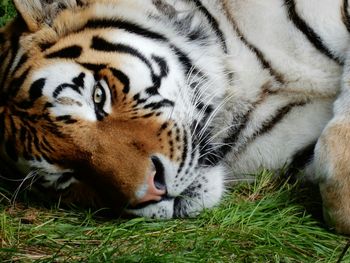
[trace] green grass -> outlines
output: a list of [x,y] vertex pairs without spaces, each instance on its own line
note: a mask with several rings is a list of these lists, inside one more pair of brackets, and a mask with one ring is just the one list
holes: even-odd
[[[164,221],[149,220],[142,218],[128,220],[104,218],[98,216],[92,212],[75,208],[63,209],[57,204],[49,209],[28,198],[22,193],[16,202],[10,201],[14,194],[5,189],[0,189],[0,262],[161,262],[338,262],[350,262],[350,255],[346,250],[348,239],[327,229],[318,218],[311,215],[316,211],[320,212],[319,198],[310,191],[301,190],[299,185],[281,184],[273,180],[270,173],[264,172],[258,176],[258,182],[252,185],[240,184],[227,193],[220,206],[205,212],[195,219],[179,219]],[[0,0],[0,26],[16,13],[9,0]]]
[[0,26],[2,26],[14,16],[15,16],[16,12],[11,0],[0,0]]
[[[138,218],[129,220],[104,218],[95,215],[91,212],[79,210],[75,208],[63,209],[57,205],[50,209],[41,207],[32,202],[22,201],[14,206],[10,202],[11,194],[3,190],[0,202],[0,261],[5,262],[19,261],[24,262],[36,261],[41,262],[72,261],[79,262],[337,262],[348,242],[347,238],[336,234],[326,228],[321,222],[306,211],[304,204],[318,207],[320,203],[312,201],[309,193],[299,189],[299,185],[280,184],[267,172],[263,172],[258,177],[257,183],[252,185],[241,184],[230,190],[219,207],[204,212],[196,219],[180,219],[161,221]],[[350,262],[350,254],[346,254],[342,262]]]

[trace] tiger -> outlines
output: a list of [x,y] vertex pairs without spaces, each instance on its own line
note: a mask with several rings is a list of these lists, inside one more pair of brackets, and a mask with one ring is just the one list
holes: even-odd
[[0,30],[0,154],[3,167],[7,167],[24,182],[28,180],[48,195],[58,197],[68,203],[72,202],[93,207],[108,207],[119,213],[158,219],[194,217],[203,211],[217,206],[228,189],[229,181],[255,181],[254,175],[261,169],[276,171],[285,167],[295,167],[303,173],[303,179],[316,183],[321,193],[324,218],[339,233],[350,233],[350,103],[349,84],[350,10],[348,0],[59,0],[12,0],[19,15]]

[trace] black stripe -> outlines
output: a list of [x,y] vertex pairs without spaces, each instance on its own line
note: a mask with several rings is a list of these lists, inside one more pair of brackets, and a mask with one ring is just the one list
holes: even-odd
[[160,75],[157,77],[162,78],[163,78],[167,76],[169,72],[169,67],[165,59],[161,57],[154,55],[152,55],[152,59],[157,63],[160,69]]
[[[41,138],[40,146],[41,152],[42,153],[51,153],[52,151],[47,147],[46,143],[43,142],[43,138]],[[46,159],[45,156],[44,158]]]
[[[192,140],[191,145],[192,149],[191,150],[190,161],[188,165],[188,167],[185,173],[186,174],[188,174],[191,167],[192,167],[195,160],[195,156],[197,152],[196,150],[195,152],[195,150],[197,146],[197,142],[194,140]],[[199,163],[199,160],[198,161]]]
[[[260,50],[255,46],[247,40],[239,28],[232,14],[227,12],[226,11],[226,16],[233,26],[233,29],[236,33],[239,38],[246,47],[253,52],[259,61],[260,65],[265,69],[269,71],[270,75],[274,77],[275,80],[281,83],[285,82],[283,75],[277,71],[272,67],[270,63],[265,57],[262,51]],[[228,8],[225,3],[223,3],[223,8],[229,10],[229,6]],[[230,77],[232,81],[232,73]]]
[[[22,151],[21,155],[27,160],[34,160],[33,151],[33,136],[31,130],[33,130],[34,129],[28,130],[27,127],[29,126],[24,127],[24,126],[20,128],[21,130],[21,142],[23,142]],[[37,156],[36,158],[38,158]],[[34,135],[35,137],[35,134]]]
[[160,88],[162,81],[162,79],[168,75],[169,69],[165,59],[161,57],[153,55],[152,54],[152,58],[158,65],[160,70],[160,74],[159,75],[153,74],[152,79],[153,83],[153,87],[150,89],[153,94],[158,94],[158,89]]
[[[17,108],[13,107],[11,109],[11,116],[15,116],[20,118],[23,123],[25,119],[31,122],[36,122],[38,118],[36,118],[40,115],[31,115],[28,111],[18,110]],[[15,106],[18,106],[16,103]]]
[[74,119],[69,115],[62,115],[64,116],[60,116],[56,117],[56,121],[64,122],[66,124],[73,124],[77,122],[78,121]]
[[57,98],[61,92],[67,88],[70,88],[80,94],[81,94],[80,87],[77,86],[72,84],[65,83],[60,85],[55,89],[55,90],[52,97]]
[[[117,20],[90,20],[87,25],[91,28],[97,28],[114,27],[124,29],[132,33],[138,34],[149,38],[168,42],[167,38],[159,34],[130,23]],[[152,73],[152,79],[154,80],[156,76],[155,75],[150,62],[139,52],[135,49],[132,48],[125,45],[118,44],[114,44],[110,43],[99,37],[94,36],[92,43],[91,48],[101,51],[110,52],[122,52],[131,54],[136,56],[144,62],[150,69]],[[203,75],[193,66],[191,59],[182,51],[176,46],[171,44],[170,47],[174,51],[185,70],[187,75],[192,69],[193,74],[199,74]],[[92,64],[82,64],[88,66]]]
[[124,85],[123,89],[123,93],[128,94],[130,90],[130,81],[127,75],[122,72],[122,71],[112,68],[110,69],[113,75]]
[[34,159],[33,154],[33,136],[35,136],[36,132],[36,131],[32,126],[27,124],[25,125],[28,129],[29,128],[27,135],[26,152],[27,150],[28,154],[27,158],[32,159]]
[[171,47],[175,53],[175,54],[182,65],[185,71],[186,75],[188,75],[192,70],[192,74],[195,75],[196,75],[200,78],[203,77],[203,73],[202,73],[195,67],[194,67],[193,63],[187,54],[186,54],[174,45],[171,45]]
[[39,46],[42,52],[43,52],[50,48],[54,45],[56,44],[54,43],[40,43]]
[[339,58],[332,54],[328,47],[324,44],[320,36],[316,34],[314,30],[299,16],[297,12],[296,7],[294,0],[284,0],[285,4],[287,8],[289,18],[294,24],[306,37],[315,48],[323,54],[325,55],[339,64],[343,64],[343,63]]
[[[153,116],[154,116],[155,113],[153,112],[146,114],[140,117],[143,118],[149,118]],[[132,119],[134,118],[133,116]]]
[[80,76],[78,76],[74,78],[73,78],[72,82],[77,86],[83,88],[85,87],[84,83],[86,82],[84,81],[86,74],[85,76],[85,72],[84,74],[83,72],[78,75]]
[[115,28],[122,29],[130,33],[136,34],[144,37],[156,40],[163,41],[167,41],[167,39],[162,35],[141,27],[141,26],[124,21],[117,20],[95,19],[93,20],[89,20],[86,24],[82,29],[89,28],[95,29],[102,28]]
[[251,143],[257,138],[262,136],[269,132],[283,119],[290,113],[290,111],[296,107],[301,107],[306,105],[308,103],[304,102],[298,102],[296,103],[291,103],[279,109],[276,113],[271,119],[264,122],[259,129],[254,132],[252,136],[247,139],[247,143],[238,149],[239,153],[243,152],[248,146]]
[[184,131],[183,148],[184,147],[181,158],[181,162],[178,169],[176,174],[179,175],[183,169],[187,158],[188,150],[188,138],[187,134],[186,129],[183,129]]
[[158,91],[160,86],[153,86],[148,88],[144,91],[149,95],[151,96],[158,95],[159,95],[159,91]]
[[115,52],[128,54],[136,57],[146,64],[149,69],[151,73],[151,77],[156,86],[157,82],[158,84],[157,80],[158,78],[154,73],[151,62],[137,50],[127,45],[121,44],[116,44],[108,42],[105,40],[99,37],[95,36],[92,40],[91,47],[93,49],[104,52]]
[[[149,60],[145,57],[137,50],[129,46],[122,44],[115,44],[108,42],[105,40],[99,37],[95,36],[92,40],[91,48],[99,51],[108,52],[117,52],[129,54],[137,57],[147,65],[151,72],[153,81],[157,78],[154,73],[152,66]],[[171,47],[174,51],[185,70],[186,74],[188,74],[192,69],[193,73],[193,74],[198,73],[198,69],[197,71],[193,66],[193,64],[189,57],[183,52],[175,46],[171,45]]]
[[33,159],[29,152],[28,141],[32,142],[31,141],[31,137],[30,133],[26,127],[21,126],[20,131],[20,140],[22,143],[22,155],[25,160],[32,161]]
[[[34,139],[34,146],[37,152],[41,153],[41,149],[39,140],[38,135],[36,132],[34,135],[33,133]],[[41,161],[41,157],[39,156],[35,156],[35,157],[37,161]]]
[[237,120],[237,116],[233,121],[239,124],[231,129],[230,130],[228,135],[223,141],[224,145],[219,148],[216,154],[217,156],[224,157],[232,148],[236,143],[238,139],[241,132],[246,128],[250,118],[252,111],[250,110],[240,118],[240,120]]
[[68,59],[75,59],[80,57],[83,50],[82,47],[75,45],[73,45],[62,49],[46,55],[45,57],[51,59],[57,58]]
[[17,130],[14,122],[12,117],[10,117],[10,127],[9,127],[11,130],[10,134],[11,134],[10,138],[5,141],[5,150],[9,158],[10,158],[15,162],[19,161],[18,160],[18,154],[16,148],[16,140],[15,135],[17,134]]
[[115,44],[108,42],[100,37],[94,36],[92,40],[91,48],[95,50],[106,52],[113,52],[124,53],[129,54],[138,58],[146,64],[149,68],[152,73],[154,73],[153,72],[152,66],[149,60],[145,57],[137,50],[127,45],[121,44]]
[[103,69],[107,68],[107,65],[105,64],[100,64],[84,63],[79,64],[88,70],[93,72],[96,80],[98,77],[98,73]]
[[278,110],[274,117],[273,117],[268,121],[263,123],[263,124],[260,129],[253,134],[253,138],[255,138],[264,134],[267,133],[273,129],[275,125],[281,121],[293,108],[303,106],[307,103],[304,102],[301,102],[297,103],[292,103],[285,106]]
[[30,88],[29,89],[29,100],[24,100],[16,104],[18,107],[25,110],[30,108],[33,107],[34,104],[36,100],[40,98],[42,95],[42,91],[44,87],[46,80],[45,81],[44,77],[33,82]]
[[144,106],[143,105],[143,109],[148,109],[155,110],[159,109],[163,107],[174,107],[174,102],[170,101],[171,100],[164,99],[164,100],[157,102],[150,103]]
[[[27,160],[31,160],[33,159],[30,155],[31,150],[32,136],[30,132],[29,123],[24,120],[22,120],[22,123],[20,128],[21,130],[22,135],[21,138],[20,138],[23,145],[23,157]],[[21,140],[24,135],[25,139]]]
[[40,148],[42,149],[42,153],[45,153],[43,152],[47,153],[51,153],[53,151],[49,151],[51,150],[46,146],[46,143],[45,145],[42,141],[40,144]]
[[[98,20],[89,20],[85,26],[81,29],[90,28],[110,28],[108,27],[123,29],[131,33],[137,34],[142,36],[145,37],[166,42],[169,42],[167,38],[164,36],[158,33],[152,31],[148,29],[142,28],[141,26],[124,21],[116,20],[106,20],[102,19],[100,20],[96,19]],[[185,66],[186,64],[186,72],[188,72],[192,65],[192,63],[188,57],[178,48],[173,45],[171,45],[172,48],[176,53],[179,57],[181,61]],[[104,40],[100,38],[100,39],[104,41]]]
[[218,150],[216,154],[220,156],[225,156],[234,146],[238,140],[239,136],[241,133],[247,126],[251,118],[251,114],[253,113],[257,106],[264,102],[265,97],[266,99],[266,94],[272,94],[272,90],[271,92],[264,84],[261,88],[262,92],[260,96],[257,101],[254,102],[249,109],[245,112],[240,114],[236,114],[233,118],[232,123],[235,124],[228,132],[228,136],[223,140],[224,145]]
[[228,53],[227,48],[227,47],[223,32],[220,29],[219,25],[217,21],[206,8],[207,7],[204,7],[200,0],[190,0],[194,2],[196,6],[205,16],[208,20],[211,26],[215,32],[220,41],[220,44],[225,53]]
[[348,0],[343,0],[342,18],[342,20],[344,24],[345,25],[348,32],[350,33],[350,16],[348,10]]
[[[213,144],[208,142],[211,137],[213,132],[213,128],[209,126],[203,132],[203,126],[208,120],[212,115],[214,109],[212,105],[201,102],[201,103],[197,104],[196,108],[200,111],[205,113],[204,118],[201,118],[200,123],[196,120],[192,123],[191,127],[192,135],[193,133],[195,138],[194,141],[199,150],[200,157],[198,161],[198,164],[209,166],[214,166],[222,159],[222,155],[218,154],[216,150],[213,150]],[[201,134],[200,139],[198,136]]]
[[38,99],[42,96],[42,92],[46,82],[46,79],[42,78],[33,82],[29,90],[29,97],[32,103]]
[[308,145],[295,153],[291,159],[291,162],[288,169],[286,173],[287,176],[295,175],[296,174],[302,169],[306,167],[312,160],[314,156],[314,151],[316,143],[317,142],[313,142]]
[[232,18],[232,23],[234,24],[234,28],[237,34],[240,39],[255,55],[264,69],[268,70],[271,76],[272,75],[275,79],[275,80],[281,83],[285,83],[283,75],[273,68],[270,63],[265,57],[265,56],[261,50],[260,50],[254,45],[248,41],[238,27],[236,23],[235,23]]
[[[271,119],[266,121],[261,125],[260,129],[256,130],[252,136],[248,138],[246,138],[247,142],[242,146],[238,149],[235,150],[238,152],[242,152],[252,142],[258,137],[262,136],[272,130],[292,109],[296,107],[300,107],[306,105],[306,102],[300,102],[296,103],[292,103],[285,106],[279,109],[276,113]],[[222,158],[224,158],[228,154],[230,150],[234,148],[235,145],[242,130],[245,129],[250,119],[250,115],[254,111],[250,110],[243,116],[239,125],[231,131],[227,137],[223,141],[225,145],[221,147],[214,153]]]
[[16,75],[15,74],[20,67],[28,60],[28,56],[25,54],[23,54],[18,63],[14,69],[12,73],[12,75]]
[[48,150],[46,151],[50,152],[55,151],[55,150],[47,140],[44,136],[42,144],[44,144],[47,149],[48,147]]
[[12,97],[15,97],[19,91],[25,81],[26,80],[30,70],[30,68],[27,69],[27,70],[22,73],[19,77],[15,78],[11,81],[9,85],[9,89],[10,89],[8,94]]
[[[208,141],[212,135],[212,130],[210,127],[203,131],[204,126],[202,126],[206,123],[207,119],[206,117],[204,120],[198,123],[198,121],[197,120],[192,123],[191,128],[191,133],[194,134],[193,144],[199,149],[200,159],[199,157],[198,163],[199,165],[203,165],[210,166],[215,164],[222,158],[215,158],[219,155],[216,155],[214,151],[213,152],[211,148],[212,146]],[[201,137],[199,139],[198,135],[200,134],[202,133]]]
[[190,40],[195,42],[196,41],[200,42],[205,43],[206,40],[207,42],[208,36],[206,34],[207,32],[203,29],[205,28],[194,28],[188,35],[188,37]]
[[4,76],[0,84],[1,89],[5,90],[5,83],[9,74],[11,68],[17,54],[19,48],[19,44],[18,41],[19,41],[18,37],[12,37],[11,39],[11,43],[10,48],[12,49],[8,52],[10,52],[10,58],[9,62],[8,62],[4,72],[2,75]]
[[[210,104],[206,104],[203,102],[198,102],[200,103],[196,103],[196,106],[197,110],[203,112],[204,110],[205,116],[206,118],[209,117],[209,113],[210,115],[213,111],[213,106]],[[203,122],[207,121],[205,120],[207,119],[202,119]]]

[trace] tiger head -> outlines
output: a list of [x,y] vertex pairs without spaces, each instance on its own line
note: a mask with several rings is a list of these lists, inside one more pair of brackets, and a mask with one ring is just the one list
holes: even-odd
[[[179,23],[175,23],[170,11],[157,1],[69,0],[52,1],[36,0],[25,1],[14,0],[19,16],[0,31],[0,133],[1,157],[19,170],[27,180],[32,175],[37,184],[65,200],[97,206],[107,206],[117,210],[148,217],[163,218],[194,215],[204,208],[213,206],[219,201],[223,191],[224,169],[210,154],[209,149],[212,143],[211,122],[224,91],[212,83],[226,82],[222,67],[222,50],[209,41],[201,51],[178,32]],[[200,57],[211,47],[209,62]],[[199,26],[194,19],[189,32]]]

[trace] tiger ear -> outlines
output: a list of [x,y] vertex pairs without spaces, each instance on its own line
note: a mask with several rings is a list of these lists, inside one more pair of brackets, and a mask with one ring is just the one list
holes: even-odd
[[45,25],[51,26],[54,20],[60,12],[66,9],[72,9],[86,5],[90,0],[13,0],[13,1],[18,12],[25,22],[30,32],[35,32]]

